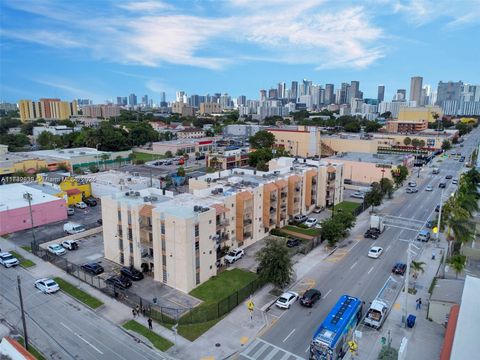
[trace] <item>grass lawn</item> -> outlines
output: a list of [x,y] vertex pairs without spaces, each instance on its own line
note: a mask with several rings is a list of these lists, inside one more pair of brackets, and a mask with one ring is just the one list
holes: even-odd
[[28,259],[23,258],[21,255],[13,251],[10,251],[10,253],[20,261],[20,266],[22,266],[24,268],[28,268],[36,265],[34,262]]
[[29,252],[33,252],[32,251],[30,246],[20,246],[21,248]]
[[161,159],[165,158],[165,156],[163,155],[158,154],[154,154],[138,152],[134,152],[134,159],[137,160],[142,160],[146,162],[149,161]]
[[339,210],[347,212],[354,212],[357,208],[361,206],[361,204],[354,202],[344,201],[338,204],[335,204],[334,210],[337,211]]
[[54,279],[57,283],[60,286],[61,290],[80,301],[88,306],[93,309],[95,309],[103,305],[103,302],[83,291],[75,287],[75,286],[59,277],[55,277]]
[[211,303],[215,303],[227,297],[246,286],[257,278],[256,274],[249,271],[245,271],[240,269],[235,269],[228,271],[224,271],[199,286],[190,292],[191,295],[204,301],[203,305]]
[[[29,343],[29,353],[33,355],[37,360],[46,360],[46,358],[36,349]],[[25,347],[24,342],[24,338],[22,337],[18,339],[18,342],[24,347]]]
[[286,226],[282,228],[282,229],[291,231],[306,235],[311,236],[318,236],[321,232],[321,230],[320,229],[312,228],[303,228],[291,225],[286,225]]
[[143,336],[149,340],[155,348],[160,349],[158,350],[164,351],[168,350],[170,347],[174,345],[173,343],[150,330],[146,327],[134,320],[130,320],[122,325],[125,329],[133,331]]

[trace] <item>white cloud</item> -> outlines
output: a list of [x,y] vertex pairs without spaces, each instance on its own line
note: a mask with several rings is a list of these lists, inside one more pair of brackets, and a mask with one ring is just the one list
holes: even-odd
[[34,82],[51,88],[58,89],[62,90],[71,94],[72,98],[83,97],[88,98],[103,99],[107,98],[102,95],[96,92],[89,89],[84,89],[70,83],[62,79],[57,79],[50,77],[48,79],[40,78],[30,79]]
[[81,43],[75,39],[70,35],[63,32],[57,32],[45,30],[28,31],[24,30],[10,30],[0,29],[0,35],[6,37],[29,42],[37,43],[43,45],[59,48],[69,48],[80,47]]
[[171,5],[161,1],[155,1],[137,1],[126,3],[122,3],[117,5],[118,7],[129,11],[136,12],[144,12],[162,10],[172,9],[173,7]]

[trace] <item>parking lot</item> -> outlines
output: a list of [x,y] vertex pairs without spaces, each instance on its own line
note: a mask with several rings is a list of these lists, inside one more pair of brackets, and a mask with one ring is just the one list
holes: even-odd
[[[86,229],[90,229],[99,226],[97,222],[101,217],[101,208],[100,201],[98,205],[94,207],[88,207],[84,210],[75,208],[75,215],[69,216],[66,220],[34,228],[37,243],[40,244],[56,239],[60,238],[64,236],[63,225],[68,222],[75,222],[84,225]],[[29,246],[32,241],[32,236],[31,229],[26,229],[21,231],[10,234],[8,238],[13,241],[19,246]]]

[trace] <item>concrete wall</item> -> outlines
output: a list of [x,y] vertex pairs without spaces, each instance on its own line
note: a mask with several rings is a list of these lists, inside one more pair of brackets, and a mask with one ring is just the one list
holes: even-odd
[[[382,177],[382,168],[377,167],[375,163],[371,163],[359,161],[344,160],[340,158],[341,159],[335,159],[335,162],[342,163],[343,167],[344,178],[349,179],[353,182],[357,182],[366,184],[370,184],[373,182],[379,182]],[[388,178],[392,180],[391,169],[385,168],[385,172],[383,173],[383,177]]]
[[[65,200],[61,199],[50,201],[50,202],[32,205],[33,222],[35,227],[67,219],[66,205]],[[9,210],[9,209],[0,212],[0,235],[2,235],[30,228],[31,224],[29,208],[26,201],[26,206],[19,208]]]
[[428,315],[427,317],[433,321],[439,324],[444,325],[447,323],[449,312],[450,314],[451,307],[456,304],[455,303],[435,301],[430,301],[428,311]]
[[369,140],[357,139],[353,138],[327,137],[322,137],[322,143],[328,146],[337,152],[352,152],[373,153],[377,153],[378,142],[373,139]]

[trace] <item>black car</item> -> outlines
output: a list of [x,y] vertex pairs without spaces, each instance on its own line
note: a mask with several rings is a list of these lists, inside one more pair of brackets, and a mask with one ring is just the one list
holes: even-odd
[[286,246],[290,248],[295,247],[300,245],[300,240],[295,238],[291,239],[288,239],[286,243]]
[[396,263],[392,269],[392,273],[400,275],[404,275],[406,271],[407,265],[403,263]]
[[127,278],[123,276],[110,276],[106,281],[106,283],[115,286],[113,287],[118,287],[124,289],[126,289],[132,286],[132,282]]
[[206,158],[205,155],[198,155],[200,156],[196,156],[195,159],[196,160],[204,160]]
[[439,212],[440,210],[440,204],[438,204],[435,209],[435,212]]
[[370,228],[364,234],[364,238],[369,238],[374,239],[374,240],[378,238],[380,234],[380,231],[378,229]]
[[321,299],[321,292],[318,290],[313,288],[308,290],[307,290],[301,298],[300,301],[301,305],[308,307],[312,307],[315,303],[317,301]]
[[97,205],[97,200],[95,198],[91,197],[86,197],[88,198],[83,199],[83,203],[84,201],[88,206],[93,207]]
[[86,263],[81,266],[82,269],[86,272],[94,275],[98,275],[104,272],[104,269],[100,264],[96,263]]
[[122,267],[122,268],[120,271],[121,275],[122,275],[125,277],[134,281],[138,281],[143,279],[144,278],[143,273],[133,267]]
[[435,224],[434,220],[428,220],[425,225],[425,227],[430,228],[430,229],[434,227]]
[[439,184],[439,188],[446,188],[446,183],[442,182],[440,183]]
[[445,179],[452,179],[453,176],[451,175],[446,175]]

